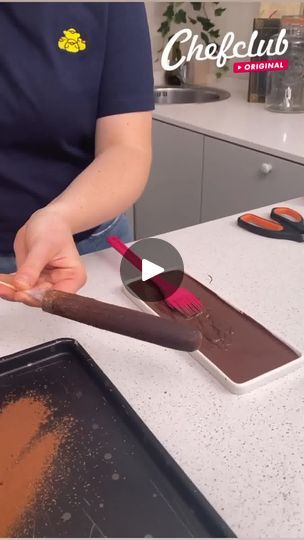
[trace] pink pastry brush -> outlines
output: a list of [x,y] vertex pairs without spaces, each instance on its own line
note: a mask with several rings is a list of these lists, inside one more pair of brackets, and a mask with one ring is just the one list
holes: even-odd
[[[149,280],[158,287],[162,294],[165,302],[170,308],[179,312],[184,316],[189,318],[198,315],[204,310],[200,300],[191,292],[186,289],[181,287],[176,289],[166,280],[160,276],[155,276]],[[142,261],[140,257],[120,240],[118,237],[112,236],[107,237],[107,242],[117,251],[122,255],[135,267],[142,272]]]

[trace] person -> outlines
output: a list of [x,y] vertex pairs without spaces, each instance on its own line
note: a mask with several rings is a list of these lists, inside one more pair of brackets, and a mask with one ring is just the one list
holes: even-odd
[[124,213],[142,194],[149,175],[151,160],[151,130],[154,101],[151,47],[144,3],[16,3],[1,3],[0,42],[0,251],[0,280],[9,282],[13,288],[0,288],[0,297],[29,302],[26,290],[37,287],[77,292],[87,280],[82,255],[107,248],[106,235],[117,235],[124,241],[131,240],[127,219]]

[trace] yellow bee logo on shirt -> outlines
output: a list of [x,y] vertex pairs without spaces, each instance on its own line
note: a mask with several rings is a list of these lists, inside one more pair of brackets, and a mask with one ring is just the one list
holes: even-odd
[[77,53],[86,49],[86,41],[82,39],[80,34],[75,28],[71,28],[63,31],[63,35],[58,41],[58,45],[59,49],[61,49],[71,53]]

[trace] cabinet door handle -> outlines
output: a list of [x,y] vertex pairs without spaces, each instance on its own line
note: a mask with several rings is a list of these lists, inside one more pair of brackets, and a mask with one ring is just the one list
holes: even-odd
[[272,171],[272,167],[273,168],[271,163],[262,163],[260,170],[262,174],[266,175],[270,173]]

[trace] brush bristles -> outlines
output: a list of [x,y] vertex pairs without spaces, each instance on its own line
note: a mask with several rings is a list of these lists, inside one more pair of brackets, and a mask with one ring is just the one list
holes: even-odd
[[170,296],[166,298],[166,302],[172,309],[177,311],[187,318],[199,315],[203,312],[203,307],[201,301],[194,295],[188,291],[184,291],[183,289],[179,289]]

